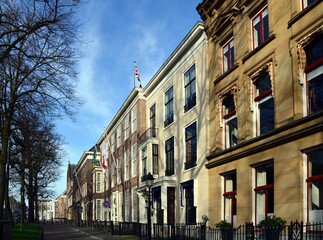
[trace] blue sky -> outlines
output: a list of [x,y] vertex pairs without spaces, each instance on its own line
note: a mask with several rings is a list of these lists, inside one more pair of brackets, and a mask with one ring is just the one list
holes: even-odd
[[78,66],[79,76],[78,94],[86,103],[80,107],[74,123],[69,119],[64,119],[57,122],[57,130],[64,138],[67,143],[64,147],[67,154],[61,169],[61,177],[59,181],[53,184],[57,195],[61,194],[66,188],[66,173],[68,162],[77,163],[85,150],[89,150],[97,141],[133,88],[134,61],[136,60],[142,83],[144,87],[179,44],[196,22],[201,20],[196,10],[196,6],[202,1],[198,0],[88,0],[87,3],[82,4],[79,15],[80,21],[83,25],[81,29],[85,43],[81,49],[81,59]]

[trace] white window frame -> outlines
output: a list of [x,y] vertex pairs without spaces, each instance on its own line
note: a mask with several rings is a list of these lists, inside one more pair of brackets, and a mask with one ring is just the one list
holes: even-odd
[[134,107],[131,112],[131,121],[132,127],[131,125],[132,130],[132,133],[136,131],[137,131],[137,106],[134,106]]
[[130,169],[129,160],[129,150],[126,150],[124,153],[124,166],[125,180],[128,180],[129,178],[129,167]]
[[313,3],[310,4],[309,5],[307,0],[301,0],[302,10],[303,10],[308,7],[308,6],[312,4]]
[[111,187],[112,189],[115,185],[115,170],[116,172],[115,164],[112,164],[111,167]]
[[[148,147],[147,145],[145,146],[141,149],[141,167],[142,165],[141,172],[141,176],[143,176],[147,174],[148,172]],[[144,166],[146,168],[144,170]],[[146,172],[145,174],[145,170],[146,169]]]
[[111,152],[114,153],[115,151],[115,136],[114,132],[111,136]]
[[[234,37],[231,37],[226,43],[222,45],[222,56],[223,62],[222,60],[223,66],[223,73],[224,73],[230,69],[234,66],[234,60],[233,58],[233,62],[232,66],[230,66],[231,62],[231,55],[232,47],[234,50]],[[229,59],[228,57],[226,60],[225,55],[225,54],[227,52],[228,52]],[[227,47],[227,51],[226,52],[225,51]],[[235,57],[234,54],[233,57]]]
[[117,148],[121,146],[121,124],[120,124],[117,129]]
[[124,121],[124,127],[125,125],[124,132],[124,138],[127,139],[129,138],[129,115],[127,115]]
[[[174,87],[172,84],[164,93],[164,124],[164,128],[166,128],[172,124],[175,120],[174,107],[175,109],[174,100],[175,102],[174,95]],[[172,89],[172,97],[170,99],[172,100],[168,100],[166,103],[166,96],[170,89]],[[168,106],[172,106],[172,111],[167,113],[167,108]],[[168,120],[171,118],[172,118],[172,121],[168,123]],[[167,120],[167,125],[166,123]],[[169,117],[170,115],[171,117]]]
[[131,190],[132,194],[132,206],[131,204],[132,212],[132,220],[133,222],[137,222],[137,218],[138,216],[137,211],[138,201],[137,196],[137,192],[135,187],[134,186]]
[[96,185],[96,191],[97,193],[101,193],[102,191],[102,172],[96,172],[96,182],[95,187]]
[[[269,35],[268,38],[263,40],[264,41],[262,41],[257,38],[256,40],[255,28],[255,24],[256,18],[260,17],[259,18],[259,22],[262,21],[265,16],[268,16],[269,19],[269,16],[268,5],[267,5],[263,7],[258,13],[254,15],[251,22],[252,26],[252,37],[253,49],[257,48],[259,46],[269,38]],[[268,23],[268,35],[270,30],[269,27],[269,21]],[[263,16],[263,13],[267,14]],[[263,31],[262,34],[264,33]],[[261,27],[263,27],[262,25]]]
[[100,199],[96,199],[96,220],[103,220],[102,217],[102,204],[103,202],[102,201],[104,200]]
[[117,158],[117,184],[121,184],[121,158],[119,158],[121,157]]
[[136,143],[132,145],[131,152],[132,159],[131,166],[132,172],[131,170],[132,176],[133,177],[137,176],[137,145]]
[[129,217],[130,213],[129,215],[130,211],[129,190],[128,188],[126,191],[125,189],[125,194],[124,198],[125,197],[124,201],[125,205],[125,222],[129,222],[130,220],[130,215]]

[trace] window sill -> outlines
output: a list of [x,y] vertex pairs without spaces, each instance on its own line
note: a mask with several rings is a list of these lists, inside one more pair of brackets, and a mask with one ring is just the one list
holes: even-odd
[[308,6],[292,18],[290,20],[288,23],[288,28],[289,28],[295,23],[299,20],[305,15],[318,5],[322,2],[318,0],[312,3],[312,4]]
[[260,45],[246,55],[242,60],[243,64],[244,63],[250,58],[263,48],[276,38],[276,35],[274,34],[270,36],[269,37],[269,38]]
[[277,134],[280,134],[297,126],[307,123],[311,121],[319,118],[323,116],[323,110],[317,113],[297,120],[293,122],[275,129],[272,131],[251,139],[240,143],[228,149],[217,151],[210,152],[205,159],[209,160],[220,157],[227,154],[229,155],[215,162],[207,163],[205,168],[212,168],[253,154],[258,153],[285,143],[291,141],[298,139],[305,136],[322,131],[323,123],[314,125],[305,129],[302,129],[273,140],[269,142],[265,142],[254,147],[242,151],[238,151],[238,150],[270,137]]
[[214,85],[215,85],[220,82],[220,81],[226,77],[237,68],[239,67],[239,64],[235,64],[234,66],[218,77],[214,80]]

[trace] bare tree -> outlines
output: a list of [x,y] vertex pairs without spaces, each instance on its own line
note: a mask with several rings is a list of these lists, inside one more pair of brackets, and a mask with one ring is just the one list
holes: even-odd
[[0,219],[3,219],[3,210],[4,196],[7,191],[6,186],[6,166],[8,159],[8,151],[10,135],[13,129],[13,120],[19,112],[24,111],[40,112],[47,116],[58,117],[64,114],[72,116],[75,108],[80,102],[75,94],[76,78],[75,65],[77,58],[76,53],[77,27],[75,15],[79,5],[79,0],[0,0],[0,119],[0,143],[1,147],[0,158]]
[[[51,120],[44,118],[38,113],[27,112],[20,115],[19,121],[15,121],[15,125],[20,130],[15,132],[15,136],[19,135],[20,140],[23,141],[23,148],[15,148],[16,151],[11,154],[15,161],[20,163],[16,168],[16,172],[15,176],[20,176],[10,179],[14,184],[12,185],[20,185],[22,189],[26,189],[28,200],[28,218],[29,222],[35,222],[35,217],[34,213],[37,208],[37,197],[45,198],[52,197],[54,192],[48,187],[60,177],[60,172],[58,170],[65,155],[62,147],[64,143],[61,136],[55,132],[55,127]],[[24,204],[24,197],[21,202]],[[23,194],[24,190],[20,193]]]

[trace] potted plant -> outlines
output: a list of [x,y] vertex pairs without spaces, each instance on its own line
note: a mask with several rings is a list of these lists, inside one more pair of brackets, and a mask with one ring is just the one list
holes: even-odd
[[281,218],[274,215],[260,221],[260,222],[258,225],[259,228],[264,230],[265,231],[265,235],[267,240],[275,240],[279,239],[280,233],[282,231],[284,224],[285,226],[286,221]]
[[221,220],[221,221],[215,224],[216,228],[219,228],[221,232],[222,239],[225,240],[233,240],[233,227],[231,223],[229,223],[225,220]]

